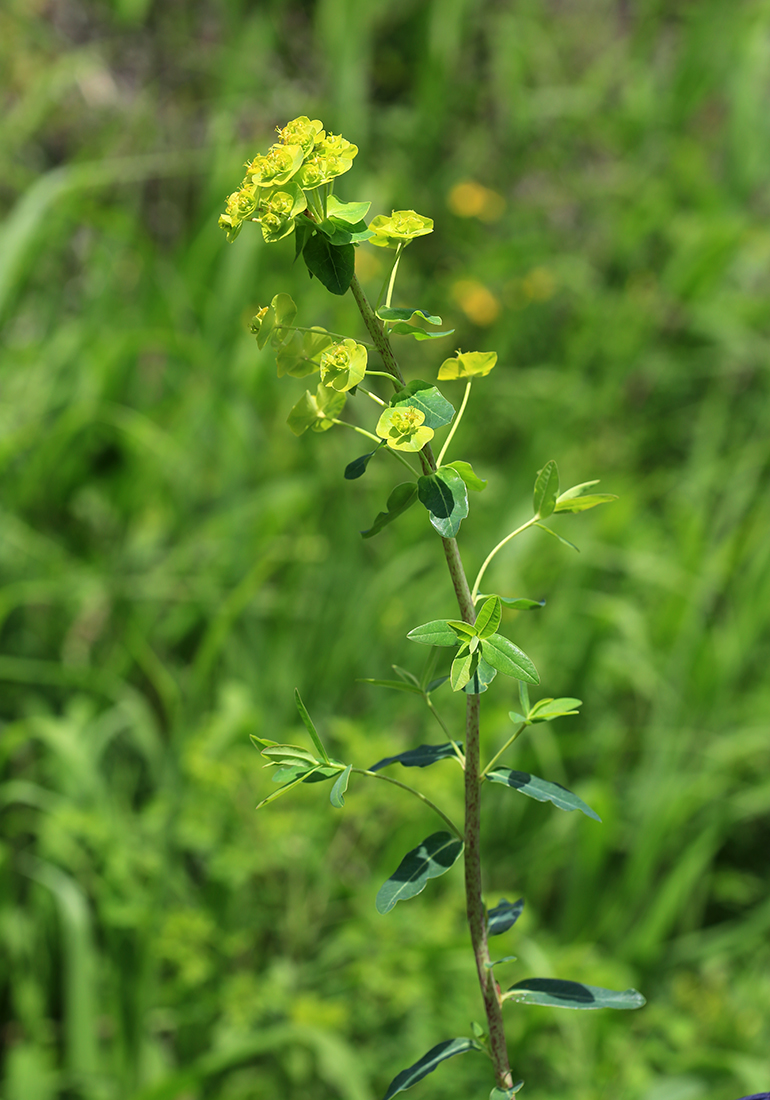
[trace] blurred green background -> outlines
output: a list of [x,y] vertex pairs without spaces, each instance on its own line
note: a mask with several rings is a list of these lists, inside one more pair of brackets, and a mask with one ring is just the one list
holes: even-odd
[[[359,539],[399,476],[385,460],[355,484],[342,481],[343,466],[363,450],[350,432],[292,437],[284,421],[305,383],[281,378],[248,333],[248,318],[280,290],[296,297],[301,322],[364,335],[350,296],[333,300],[292,263],[292,242],[266,247],[255,227],[230,247],[215,222],[247,159],[270,144],[275,126],[304,113],[360,145],[360,156],[336,189],[343,199],[373,199],[372,214],[410,206],[435,219],[436,231],[407,250],[396,301],[442,313],[457,333],[441,344],[400,346],[406,372],[430,378],[455,347],[499,351],[499,368],[478,385],[455,451],[490,481],[460,533],[468,571],[528,510],[534,471],[556,457],[564,486],[599,476],[617,504],[554,522],[582,554],[531,531],[497,558],[488,587],[549,601],[544,612],[506,616],[506,629],[539,666],[543,694],[583,697],[582,716],[535,728],[509,761],[570,785],[603,815],[603,826],[494,789],[485,800],[487,898],[526,897],[525,916],[497,947],[520,958],[499,976],[555,975],[646,993],[642,1012],[578,1014],[523,1007],[508,1009],[513,1070],[541,1100],[726,1100],[770,1086],[770,734],[769,629],[770,3],[754,0],[6,0],[0,11],[0,319],[2,323],[0,589],[0,979],[3,1100],[376,1100],[395,1072],[481,1015],[456,872],[382,918],[373,897],[406,850],[436,828],[411,799],[358,781],[342,814],[328,806],[327,787],[307,787],[256,815],[254,806],[270,787],[247,735],[303,739],[291,695],[297,685],[336,755],[361,765],[441,735],[411,701],[355,682],[419,664],[405,631],[453,607],[438,542],[416,508],[370,543]],[[418,1085],[425,1100],[485,1097],[491,1084],[486,1061],[471,1054]],[[482,699],[488,748],[507,737],[513,686],[499,683]],[[418,777],[459,816],[457,770],[447,763]],[[364,245],[357,254],[362,281],[377,293],[384,253]],[[458,700],[437,694],[448,722],[461,722]]]

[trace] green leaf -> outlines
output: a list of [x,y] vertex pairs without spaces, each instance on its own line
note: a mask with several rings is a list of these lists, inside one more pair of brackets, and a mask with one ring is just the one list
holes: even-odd
[[305,726],[317,750],[321,755],[325,762],[329,763],[329,757],[321,739],[300,696],[299,690],[295,688],[295,704]]
[[599,480],[595,479],[590,481],[573,486],[561,493],[557,500],[563,501],[576,498],[582,496],[587,490],[595,485],[599,484]]
[[456,635],[459,642],[463,642],[468,641],[472,638],[477,636],[477,631],[475,626],[462,620],[447,620],[447,623]]
[[520,701],[525,714],[528,714],[531,707],[529,697],[528,687],[525,682],[519,681],[518,689]]
[[301,747],[288,744],[275,744],[262,750],[262,754],[268,761],[265,767],[279,764],[290,765],[315,766],[319,762],[311,752]]
[[496,352],[470,352],[464,353],[457,351],[455,356],[444,361],[439,368],[438,379],[443,380],[466,378],[477,376],[481,377],[489,374],[496,364],[498,356]]
[[493,961],[484,964],[486,969],[492,969],[496,966],[509,962],[518,961],[518,956],[509,955]]
[[545,978],[530,978],[519,982],[509,988],[503,996],[506,1000],[511,999],[519,1003],[589,1010],[604,1008],[627,1010],[640,1008],[647,1002],[639,992],[632,988],[622,991],[617,991],[566,980]]
[[489,637],[495,633],[501,621],[502,613],[502,604],[499,596],[490,596],[482,605],[478,613],[475,625],[478,636],[482,639]]
[[[519,598],[500,597],[502,605],[510,609],[517,610],[533,610],[542,609],[546,604],[546,600],[537,601],[525,598]],[[483,594],[479,593],[479,598],[484,598]]]
[[587,816],[599,822],[601,818],[579,797],[559,784],[544,780],[528,773],[501,768],[497,768],[487,773],[486,778],[491,781],[511,787],[540,802],[548,801],[561,810],[568,811],[579,810]]
[[477,668],[479,661],[479,654],[477,650],[476,652],[460,653],[452,662],[450,673],[450,680],[453,691],[458,691],[463,689],[470,680]]
[[594,507],[601,504],[611,502],[618,499],[617,495],[613,494],[596,494],[584,496],[576,499],[557,500],[554,511],[557,513],[577,513]]
[[449,677],[445,675],[431,680],[425,688],[425,694],[429,694],[448,681]]
[[523,899],[519,899],[514,903],[510,903],[505,899],[501,899],[498,905],[488,912],[488,935],[490,936],[502,934],[515,924],[522,912],[525,904]]
[[[457,759],[453,746],[453,742],[437,745],[421,745],[414,749],[392,756],[384,758],[370,767],[368,771],[378,771],[391,764],[398,763],[405,767],[417,767],[422,768],[427,767],[441,760],[451,758]],[[459,751],[462,752],[462,743],[454,743]]]
[[249,735],[251,741],[260,752],[265,748],[271,746],[275,746],[279,743],[270,739],[260,738],[253,734]]
[[564,545],[578,552],[579,552],[579,548],[573,543],[559,535],[550,528],[539,522],[534,525],[548,533]]
[[429,512],[431,525],[443,538],[453,538],[457,535],[462,521],[468,514],[468,505],[467,488],[463,479],[456,471],[444,467],[435,474],[420,477],[417,482],[419,499]]
[[306,243],[303,250],[303,258],[310,273],[318,278],[321,283],[333,294],[342,295],[348,290],[354,274],[355,266],[355,250],[353,244],[333,245],[321,233],[315,233]]
[[358,479],[364,474],[371,459],[380,448],[379,446],[373,450],[349,463],[345,468],[344,475],[345,479],[350,480]]
[[472,678],[463,689],[468,694],[480,694],[486,691],[489,685],[497,675],[497,670],[488,664],[483,657],[480,657],[477,667]]
[[482,648],[484,659],[493,667],[504,674],[529,683],[539,683],[540,679],[536,669],[529,657],[510,640],[499,634],[494,634],[482,641]]
[[373,686],[380,686],[414,694],[423,695],[422,690],[418,687],[400,680],[392,680],[369,678],[359,678],[357,682],[369,684]]
[[510,1088],[495,1087],[491,1090],[489,1100],[511,1100],[514,1095],[520,1091],[524,1084],[522,1079]]
[[295,222],[295,248],[294,263],[298,259],[301,254],[308,239],[313,233],[315,229],[315,224],[308,216],[298,217]]
[[452,334],[455,330],[453,329],[441,331],[430,331],[415,325],[411,325],[404,322],[396,322],[389,330],[388,335],[400,335],[411,336],[420,341],[444,337]]
[[582,706],[582,701],[576,698],[564,697],[555,699],[540,699],[530,710],[527,717],[530,723],[549,721],[561,716],[578,714],[577,707]]
[[383,1100],[389,1100],[398,1093],[407,1089],[435,1070],[441,1062],[455,1055],[472,1050],[482,1050],[481,1046],[475,1040],[468,1038],[458,1038],[437,1044],[413,1065],[402,1071],[391,1082]]
[[446,620],[434,620],[411,630],[407,635],[408,639],[427,645],[448,647],[458,645],[458,636]]
[[559,478],[557,466],[555,460],[550,460],[538,473],[534,487],[533,500],[533,506],[534,514],[544,519],[553,513],[559,491]]
[[372,526],[367,530],[360,532],[363,538],[371,538],[409,508],[417,498],[417,486],[413,481],[397,485],[389,495],[386,506],[387,511],[378,513]]
[[442,318],[437,315],[432,315],[416,308],[404,308],[382,307],[376,311],[376,315],[381,319],[387,321],[409,321],[416,317],[432,325],[438,325],[442,324]]
[[327,199],[326,210],[328,217],[340,220],[353,225],[365,218],[371,206],[371,202],[353,202],[345,203],[341,201],[334,195],[330,195]]
[[400,390],[391,398],[390,407],[410,406],[418,409],[425,415],[424,425],[434,430],[450,423],[455,413],[455,409],[451,404],[441,393],[436,386],[416,378],[404,388]]
[[330,800],[332,805],[336,808],[343,808],[345,804],[344,794],[347,791],[349,779],[353,765],[348,765],[340,775],[335,782],[330,793]]
[[483,490],[487,485],[487,481],[480,478],[475,474],[470,463],[458,460],[445,464],[441,469],[448,467],[454,469],[463,479],[470,490],[479,491]]
[[321,765],[317,765],[315,768],[311,769],[307,772],[301,774],[296,778],[278,789],[258,803],[255,809],[259,809],[268,804],[274,801],[301,783],[306,782],[309,777],[316,771],[320,769]]
[[276,365],[279,378],[285,375],[298,378],[306,377],[319,369],[321,355],[335,340],[322,328],[316,326],[303,334],[295,332],[289,342],[283,345],[276,354]]
[[463,849],[463,842],[450,833],[444,831],[433,834],[406,855],[395,872],[381,887],[376,897],[376,907],[379,913],[384,914],[388,912],[400,901],[406,900],[420,894],[427,884],[428,880],[442,875],[448,871],[458,859]]
[[287,419],[287,424],[292,432],[299,437],[309,428],[319,432],[332,427],[332,418],[337,418],[345,405],[346,394],[337,392],[319,384],[315,395],[307,391],[292,408]]
[[318,230],[323,233],[332,245],[339,246],[356,243],[370,239],[374,235],[367,227],[364,221],[351,224],[341,219],[331,218],[321,221],[317,226]]

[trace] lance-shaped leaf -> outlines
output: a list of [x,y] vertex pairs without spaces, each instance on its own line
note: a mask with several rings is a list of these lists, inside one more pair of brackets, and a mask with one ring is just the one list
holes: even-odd
[[470,490],[481,491],[487,486],[487,481],[478,477],[474,472],[470,463],[459,460],[445,464],[442,469],[447,466],[455,470],[463,479]]
[[393,396],[390,402],[391,407],[415,407],[424,413],[424,425],[434,430],[450,423],[455,413],[454,407],[441,393],[436,386],[416,378]]
[[472,677],[463,689],[468,694],[480,694],[486,691],[489,685],[497,675],[497,670],[491,666],[481,657]]
[[458,859],[463,849],[463,842],[453,834],[444,831],[433,834],[406,855],[395,872],[381,887],[376,897],[376,908],[382,915],[388,912],[400,901],[406,900],[420,894],[430,879],[440,876],[447,872]]
[[530,978],[517,983],[508,989],[503,995],[504,1000],[510,999],[520,1003],[577,1009],[592,1009],[609,1008],[621,1010],[638,1009],[646,1003],[645,997],[633,988],[622,991],[612,990],[567,980],[544,978]]
[[[423,768],[429,766],[438,761],[449,758],[458,759],[453,743],[449,742],[444,744],[436,745],[425,744],[396,755],[384,758],[371,766],[368,770],[376,772],[393,763],[399,763],[405,767],[416,767]],[[454,743],[457,749],[462,753],[462,743]]]
[[263,799],[256,805],[257,810],[274,801],[301,783],[306,782],[316,772],[322,767],[319,763],[316,767],[302,773],[291,781],[280,787],[270,795]]
[[[523,598],[499,597],[503,605],[509,609],[518,610],[532,610],[541,609],[547,604],[544,599],[539,601]],[[485,594],[479,593],[478,596],[481,599],[485,598]]]
[[352,480],[360,478],[365,472],[372,457],[376,454],[380,447],[378,447],[354,460],[347,465],[344,472],[345,479]]
[[321,755],[324,761],[328,763],[329,759],[327,752],[306,707],[303,702],[300,695],[299,690],[295,688],[295,704],[302,720],[316,748]]
[[544,802],[548,801],[561,810],[568,811],[579,810],[587,816],[601,823],[601,818],[579,797],[559,784],[539,778],[528,773],[501,768],[497,768],[487,773],[486,778],[491,781],[511,787],[538,801]]
[[558,534],[543,523],[538,522],[534,525],[536,526],[555,538],[564,545],[578,552],[579,552],[579,548],[575,544]]
[[482,640],[495,634],[500,623],[502,615],[502,604],[500,598],[496,596],[490,596],[480,607],[475,624],[477,634]]
[[433,331],[425,329],[415,325],[411,325],[404,322],[396,322],[389,331],[389,335],[399,335],[412,336],[418,341],[433,339],[444,337],[452,334],[456,330]]
[[467,1038],[457,1038],[437,1044],[413,1065],[402,1071],[393,1079],[385,1095],[384,1100],[389,1100],[398,1093],[407,1089],[435,1070],[441,1062],[455,1055],[472,1050],[482,1050],[480,1044],[473,1039]]
[[424,694],[421,688],[410,683],[405,682],[402,680],[392,680],[372,678],[359,678],[357,682],[369,684],[373,686],[379,686],[396,690],[420,695]]
[[352,769],[352,765],[348,765],[339,775],[333,786],[330,795],[331,804],[336,808],[343,808],[345,803],[344,795],[347,790],[350,775]]
[[559,491],[559,478],[557,466],[555,460],[551,460],[538,472],[533,493],[533,510],[535,515],[543,520],[552,514],[554,510]]
[[355,271],[355,250],[353,244],[333,245],[322,233],[315,233],[305,244],[302,255],[309,272],[316,277],[332,294],[343,295],[348,290]]
[[413,481],[397,485],[389,495],[386,506],[387,511],[378,513],[371,528],[361,532],[363,538],[371,538],[409,508],[417,499],[417,486]]
[[549,698],[540,700],[532,706],[527,716],[527,721],[533,724],[538,722],[549,721],[561,716],[578,714],[577,708],[582,705],[582,701],[578,699],[569,697]]
[[502,934],[514,925],[520,916],[524,907],[524,899],[519,899],[513,904],[502,898],[498,905],[489,911],[487,916],[488,924],[488,936]]
[[351,202],[347,203],[340,201],[335,195],[331,195],[327,198],[326,211],[328,217],[343,221],[353,225],[365,218],[371,205],[371,202]]
[[534,665],[528,656],[512,642],[503,636],[496,633],[482,641],[482,650],[484,659],[493,667],[504,674],[531,683],[539,683],[539,675]]
[[458,645],[458,636],[448,620],[435,620],[417,627],[407,633],[407,638],[426,645],[449,647]]
[[476,671],[479,661],[479,651],[469,652],[463,652],[464,646],[453,661],[450,670],[450,681],[453,691],[460,691],[468,684]]
[[433,474],[418,478],[418,495],[421,502],[428,510],[432,526],[443,538],[453,538],[457,535],[462,521],[468,514],[468,499],[466,483],[456,471],[446,467]]
[[431,315],[417,308],[404,308],[382,307],[376,311],[378,318],[387,321],[409,321],[415,318],[436,326],[442,324],[442,318],[437,315]]
[[597,494],[585,495],[588,489],[600,483],[597,479],[571,487],[559,495],[556,502],[555,512],[579,512],[616,499],[616,494]]
[[280,765],[300,765],[306,767],[312,767],[319,763],[316,757],[308,750],[289,744],[276,744],[263,749],[262,754],[268,762],[265,766]]

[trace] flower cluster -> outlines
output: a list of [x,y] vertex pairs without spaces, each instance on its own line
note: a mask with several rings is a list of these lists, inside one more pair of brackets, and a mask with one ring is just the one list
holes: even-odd
[[313,120],[301,115],[278,131],[279,141],[270,147],[266,154],[259,154],[246,164],[246,174],[239,188],[228,197],[225,211],[218,219],[230,242],[235,241],[246,219],[260,223],[265,240],[270,243],[280,240],[294,230],[296,217],[309,207],[307,192],[330,183],[338,176],[349,170],[358,151],[357,147],[342,137],[326,133],[320,120]]

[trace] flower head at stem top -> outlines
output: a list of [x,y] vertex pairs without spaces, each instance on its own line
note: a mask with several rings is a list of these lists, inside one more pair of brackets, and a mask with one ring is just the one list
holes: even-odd
[[374,234],[370,239],[370,243],[381,247],[397,248],[400,244],[408,243],[417,236],[425,235],[433,231],[433,220],[417,213],[411,209],[404,211],[393,211],[390,216],[380,215],[371,220],[369,227]]
[[388,407],[380,416],[376,429],[377,435],[386,441],[387,445],[395,450],[420,451],[435,434],[432,429],[424,425],[425,415],[419,408],[408,406]]

